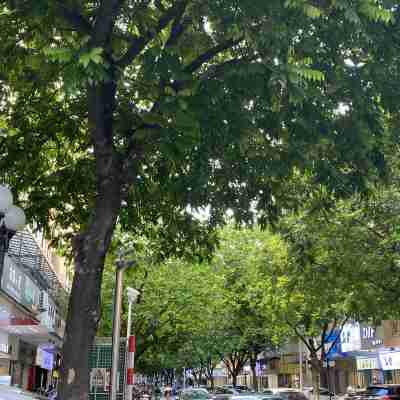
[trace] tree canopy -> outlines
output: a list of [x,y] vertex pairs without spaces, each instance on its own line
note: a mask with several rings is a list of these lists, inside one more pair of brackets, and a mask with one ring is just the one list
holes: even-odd
[[[227,0],[133,0],[69,1],[47,0],[2,0],[0,4],[0,54],[1,168],[4,178],[21,197],[30,217],[57,233],[72,238],[76,269],[69,310],[62,371],[61,400],[86,399],[88,390],[87,352],[95,334],[100,311],[100,291],[104,262],[117,219],[125,229],[152,234],[161,232],[166,239],[165,253],[181,253],[189,241],[196,250],[209,246],[207,231],[223,220],[227,207],[232,210],[238,220],[250,220],[255,209],[261,222],[275,218],[282,209],[298,206],[298,196],[287,188],[292,175],[308,171],[313,183],[326,185],[329,190],[343,195],[347,189],[365,188],[366,179],[381,176],[385,166],[381,144],[392,137],[395,118],[385,125],[388,110],[393,113],[393,87],[387,84],[387,72],[398,74],[392,48],[398,43],[398,6],[394,0],[333,0],[316,3],[310,0]],[[209,224],[201,225],[187,209],[210,207]]]

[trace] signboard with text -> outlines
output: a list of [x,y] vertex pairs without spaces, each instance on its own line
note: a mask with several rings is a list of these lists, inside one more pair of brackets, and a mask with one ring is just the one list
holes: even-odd
[[341,349],[342,353],[354,351],[361,350],[361,335],[360,326],[358,322],[350,323],[345,324],[342,330],[340,338],[341,345]]
[[383,330],[383,326],[376,327],[369,325],[360,325],[361,343],[361,349],[366,350],[383,346],[384,336]]
[[1,288],[12,298],[32,311],[37,311],[40,303],[40,289],[34,282],[8,255],[5,256],[3,274],[1,284]]
[[324,347],[326,353],[326,357],[329,361],[333,359],[340,354],[340,331],[338,330],[334,330],[326,337]]
[[400,369],[400,352],[380,352],[379,355],[379,359],[381,366],[383,370],[393,370]]
[[371,358],[363,357],[357,357],[356,361],[357,363],[357,370],[375,370],[380,369],[379,361],[377,357],[369,357]]

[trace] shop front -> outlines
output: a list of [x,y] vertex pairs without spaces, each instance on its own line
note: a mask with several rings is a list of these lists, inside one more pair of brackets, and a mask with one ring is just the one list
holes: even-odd
[[294,363],[290,362],[289,363],[281,362],[279,367],[278,384],[279,387],[285,387],[292,388],[299,387],[300,368],[298,363]]
[[381,351],[379,354],[380,365],[383,371],[383,377],[384,383],[389,384],[400,384],[400,351]]
[[360,377],[358,385],[362,387],[366,387],[370,385],[384,383],[384,375],[381,369],[378,354],[370,354],[372,355],[356,357],[357,370],[359,373]]

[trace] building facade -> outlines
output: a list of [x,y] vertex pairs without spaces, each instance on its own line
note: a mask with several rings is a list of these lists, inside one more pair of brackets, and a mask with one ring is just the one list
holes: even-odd
[[60,360],[60,353],[65,324],[65,318],[68,295],[67,280],[63,282],[44,252],[35,235],[27,230],[22,232],[17,232],[11,240],[8,252],[4,258],[3,271],[0,282],[0,379],[13,385],[17,385],[25,390],[36,391],[43,390],[57,383],[58,371]]
[[[327,339],[325,346],[326,351],[331,349],[321,371],[321,386],[337,394],[344,394],[350,388],[364,388],[370,385],[383,383],[388,384],[400,384],[400,320],[386,320],[377,326],[355,322],[348,322],[339,333],[337,331],[338,339],[332,347],[332,341],[336,336]],[[259,355],[259,365],[257,372],[258,388],[268,388],[285,387],[298,388],[300,384],[300,368],[302,371],[303,387],[312,386],[310,358],[308,350],[296,339],[292,339],[284,346],[275,352],[264,352]],[[249,375],[249,371],[245,369],[238,379],[239,384],[251,385],[251,379]],[[219,377],[219,382],[232,383],[226,370],[223,378]]]

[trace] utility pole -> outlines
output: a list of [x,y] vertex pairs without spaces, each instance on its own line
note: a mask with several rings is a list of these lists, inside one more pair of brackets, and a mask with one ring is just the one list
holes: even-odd
[[303,348],[302,341],[299,337],[299,381],[300,391],[303,391]]

